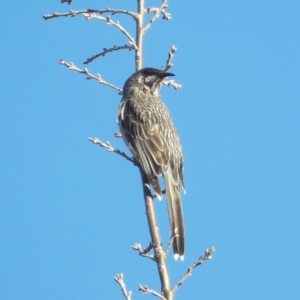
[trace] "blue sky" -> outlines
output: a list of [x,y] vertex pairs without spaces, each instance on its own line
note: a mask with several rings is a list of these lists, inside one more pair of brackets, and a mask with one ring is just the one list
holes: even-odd
[[[196,1],[192,5],[170,0],[168,11],[173,15],[170,21],[157,20],[145,37],[144,66],[159,68],[164,65],[171,45],[176,45],[178,50],[174,58],[172,71],[183,88],[179,91],[164,87],[160,93],[170,110],[184,149],[187,194],[182,196],[186,231],[186,253],[184,262],[175,262],[171,256],[168,260],[173,286],[205,249],[213,246],[217,249],[212,260],[199,267],[177,292],[176,299],[297,299],[300,295],[300,228],[299,224],[300,196],[300,54],[300,1]],[[112,278],[118,273],[124,272],[127,288],[133,291],[133,299],[151,298],[136,291],[140,283],[158,291],[160,287],[154,263],[139,256],[129,248],[137,242],[145,246],[150,242],[138,170],[125,160],[89,142],[87,137],[97,137],[122,150],[126,149],[122,141],[114,138],[113,133],[118,131],[116,114],[120,98],[118,93],[58,64],[60,58],[73,62],[82,69],[85,59],[107,47],[126,44],[128,40],[115,29],[95,20],[87,21],[82,17],[43,20],[42,15],[54,12],[90,8],[100,9],[106,7],[135,9],[136,1],[86,1],[76,0],[69,6],[55,1],[23,1],[16,6],[3,2],[0,32],[1,75],[0,222],[0,299],[123,299],[120,290]],[[120,51],[98,59],[87,67],[90,71],[119,86],[134,72],[134,52]],[[164,244],[168,243],[169,231],[166,202],[155,203]],[[134,24],[130,19],[118,15],[112,17],[134,33]],[[160,1],[149,1],[148,6],[158,5]]]

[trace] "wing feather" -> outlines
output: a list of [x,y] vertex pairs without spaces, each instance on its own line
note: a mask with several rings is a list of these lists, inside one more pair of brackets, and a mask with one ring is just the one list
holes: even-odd
[[180,195],[180,187],[181,185],[185,193],[185,187],[183,175],[183,161],[180,142],[176,130],[173,125],[169,113],[166,108],[159,99],[155,98],[150,92],[142,95],[143,97],[139,99],[127,98],[120,106],[118,116],[118,122],[120,126],[123,138],[134,156],[147,176],[159,199],[162,197],[162,193],[158,178],[161,174],[164,178],[165,186],[167,197],[169,217],[172,236],[175,232],[178,236],[174,240],[173,246],[175,257],[180,256],[183,260],[184,248],[184,233],[183,216]]

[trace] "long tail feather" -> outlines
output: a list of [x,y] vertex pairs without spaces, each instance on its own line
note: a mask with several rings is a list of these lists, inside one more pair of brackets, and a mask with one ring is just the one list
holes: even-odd
[[175,186],[172,182],[172,175],[171,170],[168,170],[164,176],[168,207],[170,226],[172,236],[175,234],[179,236],[175,238],[173,242],[173,249],[175,260],[179,257],[183,260],[184,256],[184,227],[182,207],[181,203],[180,194],[180,190],[179,186]]

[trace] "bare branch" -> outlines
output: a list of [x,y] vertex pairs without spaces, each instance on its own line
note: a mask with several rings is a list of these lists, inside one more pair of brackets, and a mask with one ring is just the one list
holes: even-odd
[[140,173],[142,181],[143,190],[146,209],[146,213],[151,237],[151,244],[153,245],[155,261],[156,261],[159,275],[161,284],[161,289],[162,293],[167,300],[172,300],[174,295],[170,287],[170,279],[168,269],[166,262],[166,256],[164,250],[162,246],[162,241],[160,236],[158,224],[156,218],[153,198],[151,192],[150,183],[148,178],[144,171],[140,167]]
[[172,18],[171,14],[167,12],[163,9],[161,12],[163,15],[163,19],[167,20],[167,21],[171,19]]
[[170,240],[169,243],[169,244],[165,251],[165,255],[167,256],[170,249],[173,243],[175,238],[179,236],[178,234],[173,234],[173,235]]
[[167,300],[166,298],[157,292],[153,290],[150,289],[146,286],[139,285],[139,291],[140,291],[144,294],[151,294],[161,299],[166,300]]
[[[173,45],[171,48],[170,52],[168,54],[168,60],[167,58],[165,69],[163,66],[161,69],[166,72],[171,68],[173,67],[173,64],[171,62],[173,58],[175,53],[177,50],[177,48]],[[169,86],[173,86],[175,90],[179,90],[182,86],[182,85],[178,84],[173,80],[166,81],[168,80],[166,80],[162,83],[165,85],[169,87]]]
[[115,21],[111,20],[109,16],[105,19],[107,19],[107,23],[108,25],[112,25],[118,28],[124,35],[128,37],[130,41],[129,42],[130,46],[131,44],[136,51],[138,49],[134,39],[120,24],[119,21],[113,22]]
[[121,274],[117,274],[114,278],[115,281],[120,285],[122,292],[124,296],[127,300],[131,300],[132,292],[130,291],[127,292],[125,284],[123,278],[124,280],[124,276],[121,272]]
[[[165,9],[162,9],[161,12],[162,16],[163,14],[163,19],[168,20],[170,20],[172,18],[171,14],[165,11]],[[157,7],[151,7],[147,9],[147,12],[148,14],[152,12],[155,13],[160,9]]]
[[215,248],[213,247],[211,248],[206,250],[205,253],[204,257],[200,256],[198,261],[192,265],[192,266],[188,268],[187,273],[183,276],[181,278],[179,282],[173,287],[172,292],[175,293],[178,288],[187,278],[191,276],[193,271],[197,266],[202,265],[204,261],[212,259],[212,255],[215,251]]
[[123,157],[127,160],[134,164],[135,166],[139,166],[138,165],[135,159],[128,156],[123,152],[119,150],[112,147],[110,143],[111,142],[104,143],[100,140],[97,138],[88,138],[89,140],[95,144],[97,144],[101,147],[105,148],[109,151],[107,152],[113,152],[118,154]]
[[138,7],[138,16],[136,20],[136,39],[137,49],[135,53],[135,63],[136,71],[140,70],[142,68],[143,64],[143,46],[144,32],[143,28],[144,24],[145,8],[144,9],[145,0],[139,0],[137,1]]
[[[66,17],[70,16],[74,17],[78,15],[82,15],[88,13],[96,13],[100,14],[111,13],[111,15],[120,14],[125,14],[130,16],[134,19],[136,20],[137,16],[137,14],[133,12],[126,10],[113,9],[107,8],[108,9],[99,10],[89,9],[77,11],[70,10],[69,12],[61,13],[54,12],[53,14],[44,15],[43,18],[46,20],[59,17]],[[66,0],[63,2],[67,2],[70,4],[72,0]]]
[[107,49],[108,48],[103,48],[103,52],[100,53],[92,56],[93,57],[87,58],[87,60],[83,63],[86,64],[87,64],[91,62],[95,59],[101,56],[103,56],[104,57],[107,53],[115,51],[124,49],[128,49],[130,51],[134,49],[134,47],[130,45],[118,46],[115,45],[114,47]]
[[150,252],[153,248],[153,246],[150,242],[150,244],[146,249],[142,249],[142,248],[141,244],[134,244],[136,245],[132,246],[132,249],[138,251],[140,256],[146,257],[151,259],[151,260],[155,261],[155,259],[153,255],[149,255],[148,252]]
[[102,21],[106,21],[107,23],[107,25],[112,25],[118,28],[129,40],[129,44],[133,46],[136,51],[138,49],[135,42],[134,38],[130,35],[126,29],[120,25],[119,21],[113,21],[108,15],[106,18],[98,15],[94,13],[84,13],[83,15],[86,19],[87,20],[96,19]]
[[166,72],[171,68],[173,67],[173,64],[171,62],[173,58],[175,53],[177,50],[177,48],[173,45],[171,48],[170,52],[168,54],[168,58],[166,62],[166,67],[164,68],[161,69]]
[[68,63],[61,59],[59,60],[59,64],[66,66],[68,69],[73,70],[86,75],[88,80],[93,79],[97,80],[100,84],[103,84],[112,88],[120,92],[118,93],[121,95],[123,91],[122,89],[106,81],[104,81],[100,75],[101,74],[97,74],[97,76],[94,75],[89,72],[87,68],[86,68],[83,70],[80,69],[75,66],[72,62]]
[[173,86],[175,90],[179,90],[182,86],[181,84],[177,84],[174,80],[170,80],[168,81],[164,81],[163,84],[169,87],[169,86]]
[[147,25],[143,29],[145,33],[149,28],[150,28],[153,23],[159,16],[162,11],[164,11],[163,15],[163,19],[169,20],[171,17],[171,15],[165,12],[165,8],[166,8],[169,6],[166,4],[168,0],[163,0],[162,5],[158,8],[153,7],[148,9],[147,11],[148,13],[153,12],[154,12],[154,15]]

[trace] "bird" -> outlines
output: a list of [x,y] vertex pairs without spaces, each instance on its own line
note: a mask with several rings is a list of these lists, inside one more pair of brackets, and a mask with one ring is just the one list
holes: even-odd
[[173,238],[173,250],[175,261],[180,257],[183,261],[184,253],[185,239],[183,213],[180,194],[181,187],[186,192],[183,174],[184,163],[182,149],[178,134],[173,124],[170,113],[166,106],[161,99],[159,92],[165,78],[169,76],[176,76],[172,73],[170,73],[154,68],[144,68],[139,70],[129,77],[126,81],[123,88],[123,96],[120,103],[117,115],[117,120],[123,140],[131,152],[134,158],[147,177],[156,194],[157,198],[161,201],[163,192],[158,177],[162,176],[164,180],[171,234]]

